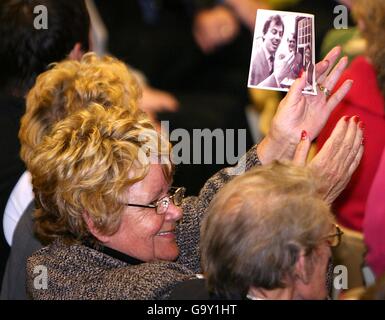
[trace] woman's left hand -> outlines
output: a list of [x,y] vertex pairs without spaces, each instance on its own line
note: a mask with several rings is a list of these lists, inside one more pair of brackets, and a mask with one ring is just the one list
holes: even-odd
[[360,162],[364,151],[363,138],[363,124],[357,116],[351,118],[345,116],[340,119],[328,140],[325,143],[322,148],[309,164],[307,165],[314,174],[317,179],[320,192],[327,203],[331,204],[345,188]]
[[[297,79],[291,87],[287,95],[280,103],[278,107],[277,112],[272,121],[271,129],[265,138],[258,147],[258,153],[263,165],[274,160],[292,160],[297,146],[300,140],[302,131],[306,131],[310,141],[317,137],[329,118],[330,114],[351,88],[352,84],[352,80],[346,80],[340,87],[340,88],[329,97],[322,91],[318,88],[317,95],[304,95],[302,92],[306,84],[306,77],[304,73],[301,78]],[[333,66],[341,52],[341,48],[337,47],[330,51],[323,61],[319,62],[316,66],[316,75],[317,83],[331,92],[341,76],[348,63],[348,59],[344,56],[333,69]]]

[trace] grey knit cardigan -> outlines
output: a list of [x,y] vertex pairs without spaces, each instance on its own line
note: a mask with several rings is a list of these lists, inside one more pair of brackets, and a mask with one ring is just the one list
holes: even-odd
[[[177,283],[194,277],[200,270],[199,238],[200,228],[200,223],[213,197],[223,185],[230,181],[233,176],[260,164],[255,146],[239,161],[237,168],[227,168],[220,171],[207,181],[197,197],[189,197],[184,199],[182,207],[184,212],[183,222],[178,225],[177,232],[177,241],[180,248],[180,255],[175,262],[158,261],[136,265],[129,264],[83,245],[67,245],[62,241],[58,240],[33,254],[28,260],[27,267],[27,293],[34,299],[156,299],[165,299]],[[45,288],[42,270],[47,270],[47,285]]]

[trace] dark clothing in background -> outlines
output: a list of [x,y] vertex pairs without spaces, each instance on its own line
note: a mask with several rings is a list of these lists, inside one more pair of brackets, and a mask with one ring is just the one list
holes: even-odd
[[157,19],[152,23],[148,23],[139,0],[133,1],[114,0],[110,1],[96,0],[99,11],[109,32],[109,51],[124,61],[140,70],[145,74],[152,86],[165,90],[180,91],[190,91],[197,90],[202,91],[235,93],[240,90],[246,93],[248,69],[252,42],[251,33],[243,28],[237,40],[209,55],[203,54],[195,42],[192,32],[192,25],[194,13],[206,3],[208,7],[216,1],[193,1],[169,0],[157,1]]
[[235,293],[228,297],[222,296],[208,291],[206,280],[199,278],[187,280],[176,285],[172,291],[169,298],[171,300],[249,300],[245,297],[243,298],[240,294]]
[[[316,62],[321,60],[324,57],[320,56],[322,42],[324,37],[329,30],[334,29],[334,21],[339,13],[335,14],[333,9],[338,5],[342,4],[335,0],[303,0],[298,3],[286,9],[295,12],[307,13],[315,15],[315,46]],[[349,16],[348,25],[352,25],[352,22]]]
[[35,207],[32,201],[21,217],[18,223],[14,233],[11,251],[9,257],[5,271],[1,289],[0,300],[25,300],[29,299],[26,290],[26,265],[28,257],[35,252],[43,247],[34,235],[33,226],[33,214]]
[[172,300],[210,300],[210,295],[206,287],[206,283],[205,279],[192,279],[180,283],[176,285],[170,295],[169,299]]
[[5,239],[3,231],[3,216],[7,201],[15,185],[22,174],[25,170],[25,167],[19,156],[20,148],[20,144],[18,138],[19,125],[21,117],[24,113],[25,107],[24,99],[17,98],[4,94],[0,93],[0,150],[1,154],[0,161],[0,236],[0,285],[9,252],[9,247]]

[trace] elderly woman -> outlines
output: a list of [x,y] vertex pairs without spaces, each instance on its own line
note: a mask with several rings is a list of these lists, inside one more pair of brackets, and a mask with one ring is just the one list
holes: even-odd
[[218,192],[214,198],[202,223],[201,236],[202,263],[206,280],[192,280],[178,286],[172,296],[174,298],[189,298],[193,295],[203,297],[206,290],[206,297],[226,299],[276,300],[307,299],[324,299],[328,296],[327,284],[331,255],[330,247],[337,246],[341,239],[341,233],[327,203],[321,198],[314,178],[309,170],[291,165],[276,162],[270,165],[256,168],[234,179]]
[[[98,57],[92,53],[87,53],[78,61],[69,59],[52,65],[50,69],[39,76],[34,86],[28,94],[26,101],[26,112],[22,118],[19,134],[21,145],[21,156],[28,169],[33,150],[40,142],[43,136],[51,130],[53,124],[75,111],[86,107],[91,103],[98,103],[107,108],[114,105],[122,105],[134,116],[140,118],[145,114],[139,110],[141,90],[134,76],[124,63],[111,57]],[[4,232],[7,240],[12,247],[1,289],[1,299],[26,299],[25,282],[25,267],[27,259],[33,252],[41,248],[42,244],[34,237],[33,230],[32,216],[34,207],[30,172],[26,171],[20,178],[9,199],[4,215]]]
[[[240,166],[233,170],[225,169],[208,180],[198,197],[192,197],[181,201],[183,188],[169,193],[172,167],[168,160],[168,152],[147,146],[148,139],[155,142],[159,139],[145,118],[138,118],[125,106],[109,107],[97,105],[75,113],[53,125],[46,131],[32,151],[28,167],[32,174],[34,188],[39,206],[36,212],[36,228],[41,240],[51,245],[33,254],[28,265],[28,287],[30,295],[37,299],[102,299],[150,299],[166,297],[177,282],[188,278],[200,271],[200,264],[198,244],[200,222],[212,198],[218,190],[235,175],[262,163],[266,164],[276,159],[292,159],[297,148],[297,158],[302,158],[311,141],[319,132],[333,108],[352,86],[348,80],[330,99],[323,91],[316,96],[306,97],[301,94],[306,82],[303,76],[292,87],[290,92],[282,102],[273,123],[271,132],[258,146],[251,149],[240,162]],[[314,161],[309,165],[321,174],[333,173],[330,179],[320,184],[324,197],[330,202],[339,194],[359,162],[363,149],[360,145],[362,134],[355,122],[342,120],[344,126],[354,126],[351,134],[335,134]],[[339,52],[336,48],[318,66],[318,80],[324,87],[332,89],[346,64],[345,58],[330,72]],[[35,267],[45,265],[48,273],[48,286],[46,290],[40,290],[35,281]],[[162,165],[153,162],[163,158]],[[303,139],[297,147],[302,133]]]
[[[184,261],[185,265],[169,262],[177,258],[180,250],[180,259],[185,259],[192,253],[187,250],[194,241],[194,234],[178,247],[175,234],[178,221],[182,219],[182,210],[178,207],[183,197],[183,188],[170,193],[170,184],[172,180],[172,166],[169,160],[169,150],[157,150],[158,137],[148,120],[139,121],[130,114],[128,110],[118,107],[106,109],[99,105],[94,105],[63,120],[55,126],[52,135],[46,136],[37,148],[29,168],[31,172],[38,202],[42,206],[35,212],[37,233],[42,240],[52,244],[33,255],[29,262],[29,288],[33,298],[60,298],[133,299],[162,297],[175,281],[180,281],[193,274],[186,266],[194,267],[194,260]],[[33,268],[37,265],[45,265],[48,270],[48,290],[35,290]],[[186,217],[183,231],[189,233],[197,217]]]

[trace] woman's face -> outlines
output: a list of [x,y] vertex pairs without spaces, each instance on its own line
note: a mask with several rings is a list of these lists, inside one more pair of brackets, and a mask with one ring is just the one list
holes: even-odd
[[[181,219],[183,214],[181,208],[176,207],[171,200],[167,211],[161,215],[157,214],[155,209],[149,208],[143,208],[127,206],[124,210],[122,215],[121,224],[117,232],[108,239],[104,244],[109,247],[146,262],[150,261],[159,260],[173,261],[179,256],[179,249],[176,242],[175,232],[177,221]],[[161,165],[157,164],[152,164],[146,177],[142,180],[131,186],[128,192],[127,203],[140,204],[146,205],[155,202],[168,194],[169,186],[163,174]]]
[[307,281],[297,281],[296,290],[297,293],[295,299],[311,300],[319,300],[326,299],[328,295],[327,280],[327,274],[329,267],[329,263],[331,256],[331,250],[329,245],[325,240],[313,251],[312,256],[307,257],[307,266],[306,271],[307,275]]
[[327,298],[328,294],[327,281],[327,274],[330,260],[331,256],[331,251],[330,246],[326,243],[322,243],[316,250],[317,257],[315,259],[314,268],[310,278],[311,290],[312,291],[311,296],[314,296],[310,299],[323,299]]

